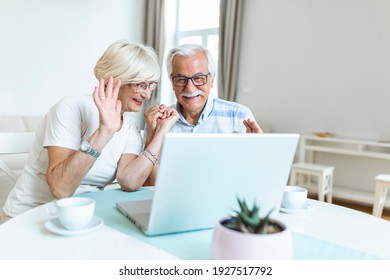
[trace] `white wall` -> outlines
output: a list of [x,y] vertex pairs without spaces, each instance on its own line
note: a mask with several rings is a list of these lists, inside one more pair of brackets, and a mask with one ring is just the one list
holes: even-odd
[[314,131],[331,131],[342,137],[375,140],[390,140],[390,13],[390,1],[376,0],[245,0],[243,23],[239,86],[240,102],[249,106],[260,123],[268,124],[274,132],[297,132],[303,134],[310,134]]
[[97,83],[93,73],[94,65],[109,45],[115,41],[121,39],[137,42],[143,42],[144,1],[132,0],[36,0],[32,1],[20,0],[0,0],[0,115],[42,115],[55,103],[64,96],[71,95],[79,95],[92,93],[94,87]]
[[[270,125],[273,132],[292,132],[309,135],[314,131],[333,131],[338,137],[379,141],[390,141],[390,1],[378,0],[245,0],[239,82],[239,101],[252,109],[257,121]],[[368,199],[373,199],[376,173],[390,173],[390,161],[369,159],[353,156],[317,154],[316,162],[336,166],[334,183],[340,190],[344,188],[352,191],[362,191]]]
[[[308,135],[313,131],[331,131],[342,137],[378,140],[390,140],[390,130],[388,124],[390,117],[390,1],[380,0],[245,0],[244,10],[239,84],[240,102],[249,106],[259,122],[270,125],[273,132],[295,132]],[[42,115],[56,102],[64,96],[91,93],[96,81],[92,71],[95,63],[110,43],[119,39],[142,42],[144,1],[134,0],[0,0],[0,115]],[[374,171],[364,177],[364,164],[331,158],[326,160],[328,164],[336,163],[350,169],[342,173],[337,170],[337,183],[341,185],[352,185],[359,189],[372,188]],[[388,166],[378,163],[385,172]]]

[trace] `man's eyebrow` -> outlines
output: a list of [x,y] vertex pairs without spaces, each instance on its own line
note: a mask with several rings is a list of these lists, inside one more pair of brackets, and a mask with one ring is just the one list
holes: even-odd
[[[194,77],[200,75],[207,75],[207,73],[199,72],[197,73],[196,73],[191,77]],[[176,77],[178,76],[183,77],[189,77],[185,75],[179,73],[179,74],[173,76],[177,76]]]

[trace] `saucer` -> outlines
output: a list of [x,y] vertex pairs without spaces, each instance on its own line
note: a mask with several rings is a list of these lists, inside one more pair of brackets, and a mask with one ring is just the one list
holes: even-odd
[[44,225],[46,229],[52,232],[60,235],[69,236],[79,235],[88,233],[96,230],[101,227],[104,223],[102,219],[96,216],[95,215],[85,228],[78,230],[69,230],[64,227],[59,221],[58,218],[51,219],[46,221]]
[[310,211],[314,208],[313,207],[310,203],[306,202],[302,208],[296,209],[290,209],[281,207],[280,210],[282,212],[292,214],[296,214],[305,213]]

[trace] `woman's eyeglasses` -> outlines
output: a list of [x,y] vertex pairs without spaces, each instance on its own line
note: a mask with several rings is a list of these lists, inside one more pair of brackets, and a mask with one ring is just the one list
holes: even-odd
[[146,91],[149,87],[149,91],[152,92],[156,89],[157,85],[157,82],[151,82],[148,84],[144,82],[140,83],[134,84],[130,84],[134,87],[135,87],[137,93],[141,93],[146,92]]

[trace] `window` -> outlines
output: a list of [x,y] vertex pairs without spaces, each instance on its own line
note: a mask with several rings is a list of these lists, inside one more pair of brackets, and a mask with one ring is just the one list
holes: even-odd
[[192,1],[186,0],[177,0],[178,14],[177,21],[176,42],[177,44],[192,43],[196,43],[201,44],[213,52],[213,56],[218,54],[219,14],[219,0],[196,0]]
[[[211,53],[218,70],[218,57],[219,35],[219,6],[220,0],[173,0],[167,1],[166,14],[167,21],[166,26],[169,30],[167,32],[167,41],[173,42],[173,46],[177,46],[182,44],[191,43],[200,44],[207,48]],[[169,98],[162,98],[162,103],[171,104],[175,103],[175,98],[172,89],[170,89],[173,95]],[[212,94],[216,95],[217,89],[217,82],[215,78]],[[172,34],[171,38],[168,34]]]

